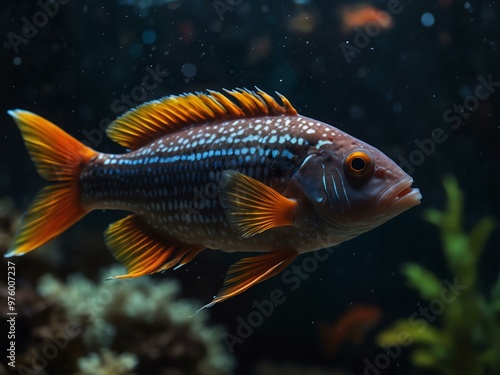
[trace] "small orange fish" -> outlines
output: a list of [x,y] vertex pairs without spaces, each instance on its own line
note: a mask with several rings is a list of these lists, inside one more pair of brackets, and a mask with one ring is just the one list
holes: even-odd
[[382,310],[377,307],[358,305],[350,308],[342,315],[336,323],[330,324],[321,324],[318,329],[325,355],[329,358],[333,358],[341,345],[345,342],[350,342],[356,345],[360,345],[363,341],[366,333],[377,325],[382,317]]
[[363,3],[352,5],[342,5],[338,10],[342,26],[341,25],[341,30],[344,35],[348,34],[354,30],[357,27],[361,28],[366,26],[369,22],[375,23],[379,26],[381,30],[387,30],[393,27],[393,18],[389,12],[381,10],[369,4]]
[[179,267],[189,262],[201,251],[208,248],[231,252],[238,251],[265,252],[260,255],[243,259],[230,268],[221,290],[209,306],[232,297],[282,271],[301,253],[309,252],[344,242],[381,224],[419,203],[421,196],[418,189],[411,189],[412,178],[380,151],[330,125],[299,115],[287,99],[280,95],[283,107],[264,91],[233,90],[224,95],[216,91],[167,97],[144,104],[120,116],[107,129],[108,137],[131,151],[123,154],[99,153],[81,143],[47,120],[24,110],[8,111],[19,127],[28,150],[41,176],[55,183],[42,189],[25,215],[7,256],[23,255],[41,246],[60,234],[92,210],[112,209],[130,211],[130,215],[110,225],[105,234],[105,241],[113,256],[127,267],[127,273],[115,278],[136,277]]

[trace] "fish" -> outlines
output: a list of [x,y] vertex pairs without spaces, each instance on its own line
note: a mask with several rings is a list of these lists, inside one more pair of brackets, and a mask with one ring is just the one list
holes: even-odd
[[325,323],[319,325],[318,329],[321,340],[323,350],[326,357],[331,358],[335,357],[338,350],[341,345],[346,342],[351,342],[352,344],[359,345],[362,343],[367,332],[378,324],[382,317],[383,313],[379,307],[362,305],[355,305],[350,308],[334,323],[329,324]]
[[385,31],[391,29],[394,24],[393,18],[389,12],[379,9],[371,4],[363,3],[358,4],[342,5],[337,8],[337,12],[339,15],[341,23],[341,34],[346,35],[359,28],[364,27],[371,23],[377,26],[380,30]]
[[121,154],[101,153],[79,141],[51,122],[31,112],[18,109],[8,111],[19,128],[25,144],[40,176],[53,184],[43,187],[25,213],[6,257],[27,254],[59,235],[93,210],[121,210],[131,212],[127,217],[109,225],[104,234],[104,240],[113,257],[125,266],[127,273],[110,278],[132,278],[178,268],[192,261],[202,250],[209,249],[230,252],[253,252],[259,255],[246,257],[230,266],[221,289],[206,308],[235,296],[282,271],[300,254],[334,246],[372,229],[420,203],[421,195],[417,188],[412,188],[413,179],[381,151],[331,125],[299,115],[287,98],[277,92],[282,104],[258,88],[188,93],[168,96],[145,103],[128,111],[113,121],[106,130],[108,137],[127,149]]

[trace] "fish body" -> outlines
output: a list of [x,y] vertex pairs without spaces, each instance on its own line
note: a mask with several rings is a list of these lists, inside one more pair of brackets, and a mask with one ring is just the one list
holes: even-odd
[[119,118],[108,129],[108,136],[131,150],[119,155],[99,153],[83,145],[46,120],[26,111],[11,111],[40,174],[47,179],[59,182],[42,190],[25,217],[8,256],[25,254],[56,236],[88,212],[97,209],[117,209],[134,213],[111,225],[105,233],[106,242],[114,257],[127,267],[127,274],[117,277],[134,277],[178,267],[192,260],[197,253],[207,248],[226,251],[265,252],[266,254],[243,259],[231,267],[222,290],[210,305],[231,297],[281,271],[299,254],[331,246],[348,240],[379,225],[420,202],[420,192],[410,187],[413,180],[382,152],[328,124],[299,115],[284,96],[282,108],[265,92],[227,91],[237,100],[239,105],[217,92],[168,97],[142,105]]
[[350,4],[339,6],[337,9],[339,13],[342,27],[342,33],[345,35],[357,30],[359,28],[363,28],[371,26],[376,27],[380,30],[385,31],[392,28],[394,24],[393,18],[389,12],[381,10],[371,4],[365,3],[360,3],[356,4]]
[[339,318],[337,322],[329,324],[324,323],[319,325],[319,333],[325,355],[330,358],[333,358],[342,344],[346,342],[351,342],[352,344],[359,345],[363,343],[366,333],[377,325],[381,320],[383,313],[380,308],[373,306],[355,305],[349,309]]
[[[132,211],[141,216],[152,228],[181,241],[202,244],[209,248],[227,251],[270,251],[293,248],[301,253],[332,246],[351,238],[360,233],[350,230],[328,231],[323,220],[293,178],[294,174],[308,173],[299,170],[306,159],[329,148],[333,157],[342,144],[348,142],[351,137],[332,126],[301,116],[281,116],[233,120],[190,128],[165,136],[135,151],[120,155],[100,154],[85,166],[80,177],[82,184],[82,200],[97,209],[118,209]],[[231,229],[219,198],[218,189],[222,175],[225,170],[236,171],[263,183],[282,195],[302,203],[299,214],[295,215],[293,225],[276,228],[272,231],[246,238]],[[337,176],[338,185],[334,203],[339,210],[346,209],[350,203],[341,177]],[[364,143],[363,148],[372,149]],[[329,180],[327,186],[335,181]]]

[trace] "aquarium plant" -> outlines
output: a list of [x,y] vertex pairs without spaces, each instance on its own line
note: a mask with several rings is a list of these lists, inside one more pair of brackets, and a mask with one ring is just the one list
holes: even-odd
[[[412,351],[411,360],[415,366],[434,370],[436,374],[449,375],[477,375],[500,374],[500,278],[491,290],[489,298],[478,291],[478,261],[494,226],[494,218],[487,216],[478,221],[468,233],[464,229],[464,197],[454,177],[448,176],[443,181],[448,201],[445,210],[429,209],[424,212],[425,220],[437,226],[439,230],[444,255],[452,278],[442,281],[432,272],[416,263],[405,263],[401,269],[411,287],[417,291],[422,299],[441,307],[434,309],[440,312],[423,324],[419,324],[413,319],[402,319],[376,337],[377,344],[383,347],[398,340],[403,333]],[[455,299],[451,293],[445,294],[451,285],[460,285],[455,291]]]

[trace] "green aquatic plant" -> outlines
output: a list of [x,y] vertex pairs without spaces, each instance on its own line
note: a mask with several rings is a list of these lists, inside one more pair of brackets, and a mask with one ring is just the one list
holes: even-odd
[[[415,263],[408,263],[402,266],[402,273],[406,276],[409,285],[417,291],[422,299],[428,301],[434,316],[426,315],[427,320],[416,321],[414,315],[409,319],[397,321],[393,326],[379,334],[376,339],[378,345],[385,347],[389,343],[401,342],[401,337],[405,337],[405,344],[412,346],[411,360],[415,366],[432,369],[438,374],[447,375],[477,375],[500,374],[500,278],[493,287],[489,299],[483,296],[477,289],[478,262],[487,241],[494,227],[494,219],[488,216],[476,223],[469,233],[463,229],[464,213],[464,197],[455,179],[449,175],[443,181],[448,201],[445,210],[429,209],[424,214],[425,219],[438,227],[446,261],[454,280],[440,280],[434,273]],[[440,325],[433,325],[434,321]]]

